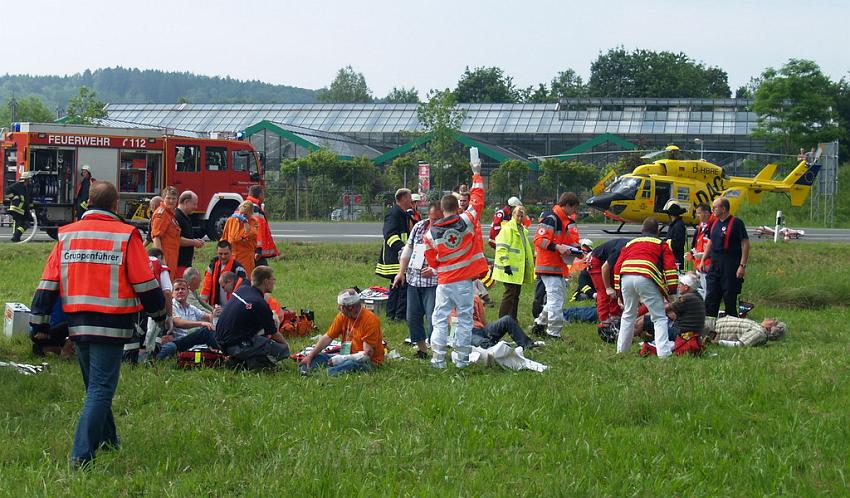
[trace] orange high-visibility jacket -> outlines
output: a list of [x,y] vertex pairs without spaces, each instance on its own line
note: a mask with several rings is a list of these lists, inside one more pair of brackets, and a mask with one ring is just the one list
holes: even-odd
[[568,216],[561,206],[555,205],[550,213],[540,223],[534,237],[534,243],[536,250],[535,274],[540,274],[568,276],[569,270],[569,265],[555,247],[560,244],[577,246],[580,238],[578,228],[574,218]]
[[273,239],[268,222],[261,203],[258,199],[251,196],[247,196],[246,200],[252,202],[254,209],[254,218],[257,222],[257,247],[260,251],[261,257],[268,258],[272,258],[279,255],[279,251]]
[[431,229],[423,236],[426,247],[425,257],[429,265],[437,271],[439,284],[445,284],[463,280],[476,279],[489,270],[483,251],[483,241],[480,235],[480,218],[484,205],[484,196],[483,181],[480,175],[475,174],[470,192],[470,206],[462,213],[446,217],[432,224]]
[[226,240],[231,244],[233,256],[242,263],[246,273],[249,278],[255,266],[255,259],[257,244],[257,224],[255,216],[247,219],[238,213],[235,213],[226,220],[221,238],[221,240]]
[[154,320],[165,319],[164,299],[158,283],[151,271],[141,237],[135,227],[124,223],[118,216],[111,212],[95,209],[85,212],[81,220],[59,229],[59,239],[48,259],[33,301],[33,310],[30,322],[35,327],[48,326],[50,313],[56,298],[61,297],[63,310],[69,315],[69,336],[77,338],[84,336],[93,341],[126,340],[132,337],[134,313],[145,309]]
[[239,261],[232,257],[226,264],[222,265],[221,260],[214,257],[204,275],[200,296],[201,300],[212,306],[219,304],[219,298],[218,294],[220,289],[219,280],[222,273],[230,271],[237,275],[237,284],[234,289],[238,288],[242,281],[247,279],[247,275],[244,268]]
[[652,280],[658,285],[664,295],[675,293],[678,283],[678,278],[675,258],[669,246],[656,236],[643,235],[628,242],[621,252],[614,269],[614,289],[620,292],[620,280],[622,275],[639,275]]

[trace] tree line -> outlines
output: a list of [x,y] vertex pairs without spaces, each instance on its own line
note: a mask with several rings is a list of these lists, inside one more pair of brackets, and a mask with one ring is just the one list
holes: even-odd
[[182,101],[204,103],[311,103],[315,101],[315,91],[286,85],[276,85],[254,80],[242,80],[226,77],[196,75],[189,72],[176,72],[117,67],[92,70],[65,76],[0,75],[0,97],[5,101],[14,95],[19,99],[32,96],[37,97],[55,116],[57,108],[63,111],[69,99],[77,95],[79,87],[84,86],[97,93],[103,101],[114,103],[177,103]]

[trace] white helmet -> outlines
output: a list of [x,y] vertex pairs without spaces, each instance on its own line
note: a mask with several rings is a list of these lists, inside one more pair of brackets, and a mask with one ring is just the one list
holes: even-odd
[[593,249],[593,244],[592,240],[587,238],[584,238],[579,241],[579,245],[580,247],[585,246],[591,249]]
[[523,205],[521,201],[518,197],[514,196],[513,196],[509,198],[507,202],[509,206],[514,207],[524,206]]

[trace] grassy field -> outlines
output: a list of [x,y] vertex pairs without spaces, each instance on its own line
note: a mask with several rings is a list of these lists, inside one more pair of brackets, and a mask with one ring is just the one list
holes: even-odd
[[[849,371],[847,353],[849,345],[850,263],[843,259],[846,245],[756,243],[743,296],[756,303],[753,318],[777,315],[789,323],[787,339],[761,348],[734,350],[713,348],[703,358],[643,359],[636,352],[620,358],[597,337],[592,325],[568,325],[565,341],[532,351],[529,356],[551,367],[545,374],[481,369],[434,371],[404,346],[405,326],[386,324],[387,340],[403,357],[370,374],[330,379],[323,373],[302,379],[292,362],[269,374],[238,373],[216,369],[184,372],[169,362],[151,367],[124,367],[114,407],[123,449],[100,455],[89,472],[72,472],[67,465],[74,428],[84,396],[77,364],[52,359],[49,373],[28,377],[0,369],[0,495],[9,496],[264,496],[291,494],[305,496],[782,496],[847,495],[850,485]],[[377,248],[370,245],[284,244],[284,258],[274,264],[278,274],[277,298],[292,309],[312,307],[322,328],[332,320],[336,292],[344,286],[381,284],[372,274]],[[29,302],[50,245],[0,246],[1,300]],[[31,361],[27,339],[0,340],[0,358]],[[531,287],[523,289],[522,323],[529,325]]]

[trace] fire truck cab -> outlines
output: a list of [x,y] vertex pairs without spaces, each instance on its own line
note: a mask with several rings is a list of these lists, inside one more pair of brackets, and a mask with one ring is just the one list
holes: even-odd
[[213,240],[218,239],[225,219],[237,209],[251,185],[263,183],[259,156],[248,141],[184,137],[164,134],[160,129],[127,128],[75,125],[27,123],[16,123],[2,136],[3,185],[4,191],[26,171],[36,172],[32,182],[32,202],[39,224],[54,239],[59,227],[75,220],[74,201],[80,182],[82,165],[88,165],[94,180],[113,182],[119,190],[119,214],[146,231],[150,216],[148,205],[151,198],[159,194],[165,186],[175,186],[179,192],[191,190],[199,196],[198,207],[192,218],[198,236],[204,233]]

